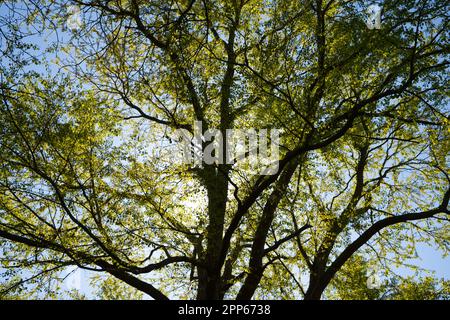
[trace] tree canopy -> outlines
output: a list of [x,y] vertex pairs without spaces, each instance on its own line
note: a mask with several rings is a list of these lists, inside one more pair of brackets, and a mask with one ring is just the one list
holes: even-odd
[[[31,2],[8,0],[0,2],[1,47],[0,80],[0,259],[3,272],[1,294],[26,297],[43,291],[57,297],[64,271],[77,266],[100,276],[93,282],[102,298],[140,298],[145,295],[155,299],[313,299],[448,298],[448,284],[429,277],[397,279],[394,269],[416,256],[416,243],[433,244],[438,255],[449,251],[450,133],[448,90],[448,1],[388,0],[377,2],[382,9],[379,29],[367,26],[369,1],[317,0],[173,0],[169,1],[119,0],[36,0]],[[225,135],[227,129],[280,129],[278,170],[269,176],[253,172],[250,164],[204,163],[198,167],[178,161],[174,131],[180,129],[193,134],[194,121],[201,121],[204,131],[215,128]],[[377,270],[384,279],[381,288],[367,288],[367,270]]]

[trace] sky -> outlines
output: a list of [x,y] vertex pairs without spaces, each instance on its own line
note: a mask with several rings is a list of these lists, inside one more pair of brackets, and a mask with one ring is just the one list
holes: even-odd
[[[419,258],[408,261],[410,263],[431,271],[434,271],[436,277],[441,278],[450,279],[450,256],[443,257],[441,252],[437,250],[433,247],[422,243],[416,245],[416,250]],[[410,271],[403,268],[399,268],[399,272],[406,275],[411,273]]]

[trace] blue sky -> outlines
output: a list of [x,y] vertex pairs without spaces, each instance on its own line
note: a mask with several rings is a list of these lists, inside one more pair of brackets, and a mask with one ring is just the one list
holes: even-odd
[[[416,247],[417,253],[420,258],[408,261],[410,263],[429,270],[435,272],[435,276],[441,278],[450,279],[450,256],[443,257],[441,252],[434,248],[426,244],[418,243]],[[400,271],[403,274],[410,274],[410,271],[402,268]]]

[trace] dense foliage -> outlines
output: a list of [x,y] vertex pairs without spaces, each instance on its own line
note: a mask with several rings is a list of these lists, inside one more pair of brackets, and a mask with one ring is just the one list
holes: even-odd
[[[65,273],[75,266],[99,275],[91,281],[101,298],[141,298],[143,293],[155,299],[248,299],[252,298],[301,299],[339,298],[346,299],[448,299],[448,282],[426,277],[416,280],[395,276],[395,266],[405,266],[415,255],[416,244],[424,242],[436,247],[436,255],[449,252],[450,138],[448,87],[448,0],[381,0],[382,13],[381,29],[366,26],[368,1],[318,0],[173,0],[169,1],[117,0],[34,1],[1,1],[0,140],[0,234],[3,293],[6,297],[61,297]],[[175,160],[174,129],[184,129],[192,133],[194,120],[202,121],[203,129],[282,129],[278,171],[273,175],[256,175],[248,166],[214,163],[195,168]],[[382,285],[374,290],[367,287],[368,270],[378,270]],[[71,297],[82,298],[86,292],[71,293]]]

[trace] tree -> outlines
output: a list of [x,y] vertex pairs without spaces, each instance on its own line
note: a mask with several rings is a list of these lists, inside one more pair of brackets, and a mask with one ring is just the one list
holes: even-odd
[[[157,300],[172,297],[207,299],[296,298],[319,299],[345,275],[345,266],[357,254],[388,271],[390,262],[400,263],[413,255],[416,242],[432,242],[444,251],[448,250],[448,222],[450,191],[449,161],[450,139],[448,96],[448,1],[382,1],[382,29],[369,29],[365,22],[366,2],[333,0],[277,1],[238,0],[228,1],[187,0],[171,1],[101,1],[97,0],[41,1],[26,4],[8,0],[2,22],[5,26],[1,84],[0,229],[3,268],[58,271],[72,265],[109,275]],[[225,138],[227,129],[282,129],[278,171],[271,175],[256,175],[247,164],[204,163],[199,167],[173,161],[174,143],[170,135],[179,128],[193,134],[195,121],[201,121],[203,132],[217,127]],[[66,5],[77,5],[82,19],[76,30],[61,32],[67,18]],[[31,47],[29,30],[52,37],[53,43],[43,50]],[[58,62],[45,61],[55,54]],[[62,66],[56,74],[54,64]]]
[[[428,275],[422,276],[418,273],[414,276],[401,277],[397,275],[392,275],[388,278],[370,269],[370,264],[360,256],[355,255],[347,262],[339,272],[339,276],[332,280],[332,283],[326,295],[333,299],[356,300],[449,300],[449,280],[439,279]],[[372,275],[378,277],[376,285],[368,287],[367,283]]]
[[426,277],[419,281],[415,281],[414,279],[408,278],[401,281],[399,285],[393,289],[393,293],[388,297],[392,299],[403,300],[449,300],[449,281],[441,279],[435,279],[431,277]]

